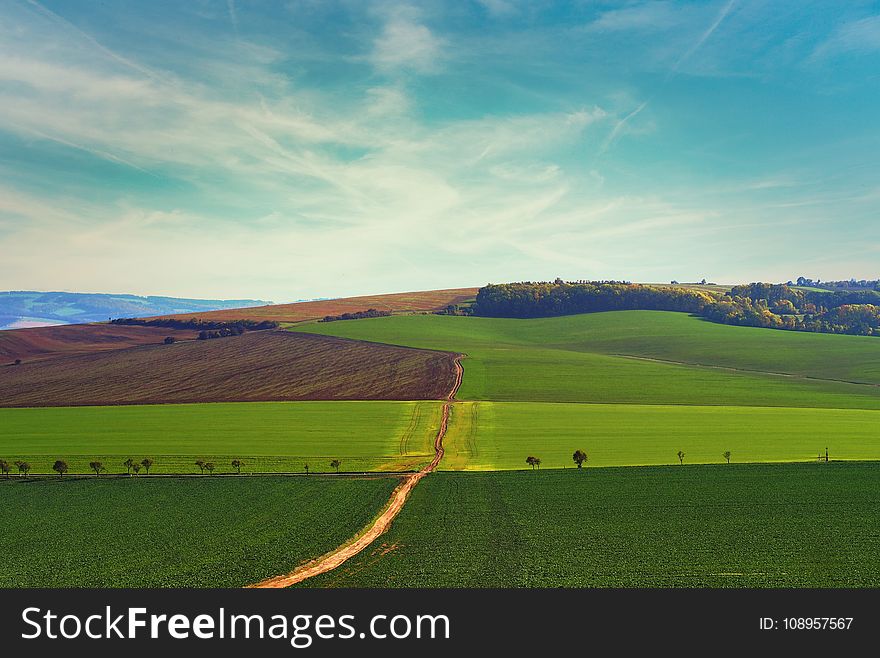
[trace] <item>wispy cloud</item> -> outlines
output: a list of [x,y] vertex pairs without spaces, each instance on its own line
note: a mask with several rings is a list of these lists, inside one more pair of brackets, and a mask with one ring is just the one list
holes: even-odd
[[227,0],[227,5],[230,21],[237,37],[239,37],[239,25],[236,7],[235,0]]
[[813,52],[810,59],[817,60],[839,56],[880,52],[880,15],[845,22],[838,26],[828,38],[817,46]]
[[722,8],[712,24],[704,31],[694,43],[678,60],[672,68],[670,72],[670,76],[678,72],[682,64],[689,60],[705,43],[721,25],[730,13],[737,0],[729,0]]

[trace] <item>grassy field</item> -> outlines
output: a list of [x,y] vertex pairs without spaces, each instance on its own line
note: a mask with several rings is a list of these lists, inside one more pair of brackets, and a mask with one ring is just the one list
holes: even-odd
[[464,380],[458,398],[473,400],[806,407],[880,409],[880,362],[880,341],[873,338],[788,332],[714,324],[680,313],[633,311],[581,315],[530,320],[435,316],[404,316],[301,326],[295,330],[380,342],[466,353]]
[[72,472],[88,472],[88,463],[98,457],[111,473],[125,471],[121,464],[127,457],[154,459],[153,473],[199,472],[193,462],[198,457],[214,461],[218,472],[231,472],[231,458],[243,458],[246,472],[302,471],[305,462],[313,472],[330,471],[329,460],[341,459],[343,471],[416,469],[430,461],[442,407],[441,402],[403,402],[367,401],[363,402],[325,402],[233,403],[99,407],[0,409],[0,457],[11,463],[19,458],[31,462],[35,472],[50,472],[55,459],[66,459]]
[[239,587],[291,570],[300,563],[319,556],[353,536],[376,515],[385,503],[398,479],[306,478],[236,478],[145,480],[108,478],[102,479],[18,481],[0,481],[0,488],[7,530],[0,534],[0,587]]
[[455,379],[453,354],[280,331],[256,331],[215,340],[195,340],[48,359],[0,369],[0,406],[58,406],[161,403],[368,399],[401,400],[440,399],[447,395]]
[[572,453],[579,448],[588,454],[589,466],[618,466],[678,464],[677,451],[683,450],[687,464],[724,462],[723,453],[730,450],[733,462],[776,462],[813,460],[828,447],[832,459],[855,460],[880,460],[880,411],[762,407],[671,406],[498,402],[463,402],[453,405],[449,431],[444,441],[445,455],[440,468],[450,470],[524,469],[526,456],[533,455],[542,459],[542,468],[573,468]]
[[660,467],[501,473],[440,473],[429,476],[414,490],[412,497],[388,533],[374,546],[334,571],[303,583],[306,587],[503,587],[880,587],[880,554],[877,550],[880,465],[863,463],[841,464],[805,464]]

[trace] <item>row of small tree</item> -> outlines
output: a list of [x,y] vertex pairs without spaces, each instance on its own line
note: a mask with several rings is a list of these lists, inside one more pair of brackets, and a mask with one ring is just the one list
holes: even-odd
[[[126,469],[127,475],[138,475],[143,469],[147,475],[155,462],[150,458],[145,458],[139,462],[131,458],[127,458],[122,464]],[[23,477],[28,475],[32,468],[31,464],[22,460],[17,460],[11,465],[5,460],[0,459],[0,471],[8,480],[13,464],[18,470],[19,476]],[[216,467],[215,462],[199,459],[194,462],[203,476],[207,472],[212,475]],[[56,460],[52,468],[62,479],[64,474],[69,472],[69,464],[64,460]],[[89,461],[89,468],[98,476],[106,470],[103,462],[98,460]],[[240,475],[245,462],[237,458],[230,461],[231,466],[235,469],[237,474]],[[329,462],[331,468],[335,469],[337,475],[342,462],[338,459],[334,459]],[[307,462],[304,466],[304,470],[307,475],[311,469]]]
[[[572,458],[578,469],[582,467],[588,460],[588,454],[580,448],[573,453]],[[531,455],[526,458],[526,462],[534,470],[540,468],[541,459]],[[683,465],[685,454],[683,450],[678,450],[677,456],[681,465]],[[722,456],[729,465],[731,458],[731,451],[725,451]]]

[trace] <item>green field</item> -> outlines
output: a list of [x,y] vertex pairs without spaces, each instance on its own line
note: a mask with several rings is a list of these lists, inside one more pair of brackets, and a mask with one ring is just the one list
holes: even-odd
[[577,449],[585,450],[590,466],[659,465],[678,463],[677,451],[685,451],[685,463],[721,463],[725,451],[732,452],[732,462],[814,461],[827,447],[834,460],[880,460],[880,411],[761,407],[672,406],[495,402],[463,402],[453,405],[449,431],[444,441],[445,455],[440,468],[450,470],[528,469],[524,459],[530,455],[540,457],[543,468],[573,468],[572,453]]
[[391,529],[372,547],[334,571],[302,583],[308,587],[796,587],[880,587],[880,553],[876,550],[880,529],[880,464],[798,464],[619,468],[586,470],[492,473],[437,473],[421,482]]
[[56,458],[68,461],[71,472],[87,473],[89,461],[101,459],[109,472],[124,472],[123,461],[128,457],[154,459],[153,473],[198,473],[194,460],[200,458],[215,461],[218,473],[231,472],[230,459],[239,458],[245,460],[244,472],[301,472],[306,462],[313,472],[330,471],[329,460],[341,459],[343,471],[416,469],[430,461],[441,411],[440,402],[337,401],[325,402],[234,403],[92,407],[0,409],[0,457],[11,463],[20,459],[32,463],[34,473],[49,473]]
[[15,481],[0,480],[6,530],[0,534],[0,587],[239,587],[292,570],[299,564],[324,554],[357,533],[384,505],[398,479],[245,477],[237,478],[201,478],[137,479],[119,478]]
[[298,326],[294,330],[403,345],[467,353],[464,363],[465,376],[458,398],[472,400],[805,407],[880,409],[880,340],[870,337],[801,333],[714,324],[685,314],[650,311],[624,311],[528,320],[414,315]]

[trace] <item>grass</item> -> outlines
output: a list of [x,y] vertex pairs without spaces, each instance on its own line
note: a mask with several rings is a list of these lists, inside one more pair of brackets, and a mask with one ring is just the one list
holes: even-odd
[[442,407],[440,402],[405,402],[365,401],[361,402],[285,402],[97,407],[0,409],[0,457],[11,463],[19,458],[31,462],[35,473],[50,472],[55,459],[67,459],[71,472],[88,473],[88,463],[96,458],[103,461],[109,472],[125,472],[121,464],[128,456],[139,460],[146,456],[154,459],[153,473],[190,473],[199,471],[193,462],[197,457],[215,461],[219,472],[231,472],[231,458],[245,459],[245,471],[302,471],[307,462],[313,472],[330,471],[329,460],[341,459],[343,471],[388,470],[413,470],[430,461]]
[[880,553],[875,549],[879,531],[880,465],[863,463],[841,464],[806,464],[660,467],[529,472],[432,474],[420,484],[388,533],[372,548],[329,573],[301,584],[309,587],[880,587]]
[[680,313],[629,311],[526,320],[437,316],[403,316],[300,326],[295,330],[378,342],[467,353],[464,379],[458,398],[473,400],[808,407],[880,409],[880,366],[880,341],[874,338],[789,332],[714,324]]
[[381,509],[397,482],[396,478],[357,479],[343,478],[239,478],[145,480],[107,479],[0,481],[7,530],[0,534],[0,553],[4,567],[0,571],[0,587],[238,587],[292,570],[300,563],[324,554],[357,533]]
[[0,370],[0,406],[60,406],[116,404],[373,399],[403,400],[442,399],[451,388],[455,377],[452,354],[280,331],[253,331],[243,335],[203,341],[196,340],[48,359]]
[[540,457],[543,468],[573,468],[572,453],[581,448],[589,455],[588,466],[618,466],[678,464],[677,451],[685,451],[685,464],[725,462],[722,453],[730,450],[733,462],[776,462],[813,460],[828,447],[833,459],[860,460],[880,460],[880,411],[759,407],[661,406],[642,405],[487,402],[463,402],[453,405],[451,421],[444,443],[446,449],[441,468],[451,470],[523,469],[528,455]]

